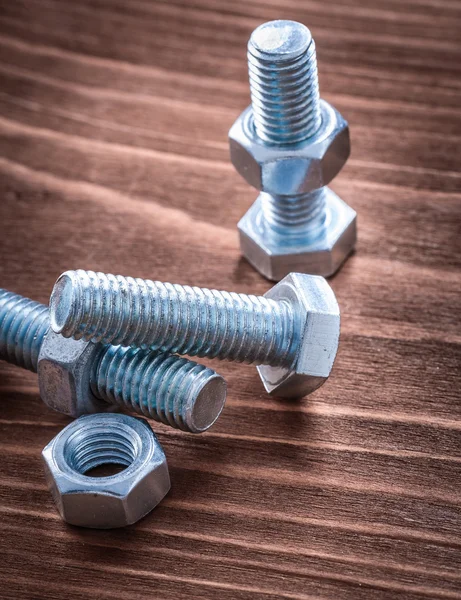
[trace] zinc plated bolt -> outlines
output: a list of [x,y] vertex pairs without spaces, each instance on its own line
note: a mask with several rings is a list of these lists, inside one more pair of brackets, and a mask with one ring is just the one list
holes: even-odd
[[335,194],[327,186],[345,164],[350,152],[348,124],[334,108],[320,98],[315,43],[308,28],[297,22],[280,20],[265,23],[253,31],[248,44],[248,62],[251,97],[251,106],[242,113],[229,132],[230,152],[232,163],[243,178],[261,192],[256,201],[239,223],[240,240],[243,253],[256,269],[270,279],[278,281],[290,272],[297,271],[326,276],[333,274],[354,247],[356,239],[356,213]]
[[338,346],[340,322],[339,309],[333,292],[324,278],[292,273],[261,297],[152,281],[79,270],[63,273],[55,284],[50,301],[51,328],[64,336],[96,342],[113,343],[195,356],[224,359],[257,364],[259,373],[268,392],[278,396],[301,397],[317,389],[329,376]]
[[226,385],[222,377],[209,368],[183,358],[169,354],[118,346],[96,344],[66,339],[50,330],[49,310],[47,306],[0,288],[0,359],[38,373],[42,399],[49,407],[72,416],[123,408],[179,429],[195,433],[205,431],[216,421],[224,405],[226,394]]

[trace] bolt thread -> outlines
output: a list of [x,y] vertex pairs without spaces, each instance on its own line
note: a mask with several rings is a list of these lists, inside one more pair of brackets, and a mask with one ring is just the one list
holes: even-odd
[[203,431],[212,425],[218,417],[224,405],[226,385],[223,379],[212,370],[204,366],[183,358],[169,354],[140,349],[108,345],[94,366],[91,387],[94,395],[110,403],[179,429],[195,433]]
[[[226,386],[222,377],[210,369],[191,361],[173,355],[109,345],[103,348],[94,363],[90,380],[91,390],[96,397],[112,405],[122,407],[176,428],[195,433],[205,431],[216,421],[224,405],[226,394]],[[47,306],[0,288],[0,359],[35,372],[42,343],[50,325],[49,311]]]
[[291,366],[295,353],[295,332],[293,311],[287,302],[271,300],[267,298],[206,289],[78,270],[65,272],[58,280],[51,296],[51,322],[53,329],[67,337],[131,346],[198,356],[277,366]]
[[299,23],[291,21],[272,21],[257,28],[253,33],[248,44],[248,64],[253,116],[255,129],[259,138],[269,144],[291,144],[303,141],[313,135],[321,126],[320,98],[315,43],[308,29]]
[[39,352],[44,338],[49,328],[49,312],[47,306],[0,288],[0,359],[4,360],[23,368],[36,372]]
[[325,188],[322,188],[308,193],[290,196],[285,196],[273,195],[262,192],[260,195],[262,203],[262,209],[265,223],[269,228],[273,232],[284,237],[297,238],[301,237],[305,239],[307,235],[313,236],[321,230],[324,223],[326,214],[325,210],[326,200],[326,195]]

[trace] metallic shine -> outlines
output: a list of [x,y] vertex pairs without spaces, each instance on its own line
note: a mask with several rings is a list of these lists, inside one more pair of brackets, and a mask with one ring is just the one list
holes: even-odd
[[[241,114],[229,131],[230,156],[235,168],[248,183],[262,192],[255,204],[241,220],[239,226],[242,252],[261,273],[272,280],[279,280],[290,272],[297,271],[328,276],[334,273],[353,249],[356,241],[355,212],[344,204],[332,191],[325,188],[341,170],[350,155],[349,125],[338,111],[326,102],[320,99],[314,42],[308,29],[299,23],[288,21],[273,21],[262,25],[254,31],[249,43],[248,60],[252,105]],[[317,238],[324,240],[318,245],[312,241]]]
[[265,296],[279,302],[290,302],[298,318],[299,336],[299,348],[295,362],[290,370],[259,365],[258,370],[267,392],[278,397],[296,398],[310,394],[322,385],[330,375],[338,348],[340,331],[340,311],[332,289],[323,277],[308,276],[297,273],[291,273],[266,293]]
[[0,358],[37,373],[42,400],[52,409],[75,417],[89,413],[110,411],[122,408],[145,416],[170,426],[194,433],[201,433],[210,427],[218,418],[224,406],[226,395],[226,384],[223,378],[212,370],[195,362],[170,354],[110,345],[94,344],[81,340],[66,339],[50,330],[49,307],[0,288]]
[[[150,347],[154,349],[265,365],[259,372],[269,393],[289,397],[307,394],[319,387],[329,375],[339,340],[339,310],[332,290],[324,278],[293,273],[263,297],[205,289],[79,270],[65,272],[57,281],[50,300],[51,324],[63,335],[89,341]],[[312,327],[320,322],[318,313],[322,313],[321,330]],[[317,343],[312,343],[312,335],[317,339]],[[324,361],[326,351],[330,361]],[[322,368],[311,367],[322,363]]]
[[[104,529],[121,527],[133,524],[146,515],[163,499],[170,489],[170,480],[165,454],[154,433],[145,421],[121,414],[98,414],[80,417],[67,426],[43,449],[42,456],[48,485],[61,516],[67,523],[84,527]],[[93,468],[104,464],[119,464],[126,467],[122,472],[106,477],[91,477],[84,474]]]
[[329,276],[335,273],[353,249],[356,241],[356,213],[330,189],[325,186],[325,207],[323,211],[323,220],[315,230],[306,235],[293,225],[290,230],[290,235],[281,235],[267,228],[262,213],[262,193],[238,223],[241,248],[248,261],[269,280],[280,281],[291,268],[300,273],[307,271],[315,275]]

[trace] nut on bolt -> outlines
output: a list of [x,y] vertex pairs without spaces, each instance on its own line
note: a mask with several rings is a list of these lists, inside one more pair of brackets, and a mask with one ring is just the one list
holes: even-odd
[[49,330],[43,341],[40,351],[37,368],[40,396],[47,405],[54,410],[75,417],[85,414],[114,411],[119,408],[114,404],[110,404],[99,398],[95,397],[92,391],[91,378],[93,371],[93,366],[104,349],[102,345],[94,344],[80,340],[66,339],[50,330]]
[[44,338],[38,359],[37,371],[41,398],[50,408],[75,417],[85,414],[114,411],[124,408],[174,427],[193,433],[202,433],[215,423],[224,407],[227,387],[225,379],[207,367],[177,356],[115,346],[96,344],[83,340],[67,339],[50,329]]
[[96,344],[65,338],[51,331],[48,307],[32,300],[0,288],[0,359],[38,373],[39,385],[42,399],[49,407],[74,417],[89,413],[110,411],[123,408],[180,429],[194,433],[200,433],[206,430],[215,422],[223,408],[226,396],[226,384],[223,378],[205,366],[174,355],[118,346]]
[[[135,523],[153,509],[170,490],[170,480],[165,454],[154,433],[144,420],[121,414],[96,414],[81,417],[64,428],[44,449],[42,453],[47,482],[62,518],[68,523],[78,526],[103,529],[121,527]],[[104,464],[118,464],[126,467],[122,472],[105,477],[93,477],[86,475],[87,471]]]
[[229,131],[230,154],[233,165],[242,177],[253,187],[265,193],[281,196],[289,196],[311,192],[329,184],[345,165],[350,153],[350,143],[348,123],[336,109],[324,101],[320,101],[319,107],[322,125],[315,134],[303,142],[298,142],[295,148],[290,145],[267,145],[258,137],[254,127],[252,107],[248,107],[238,118]]
[[258,198],[238,224],[242,252],[253,266],[269,279],[277,281],[292,271],[328,276],[336,271],[354,247],[356,239],[356,213],[327,186],[345,165],[350,153],[349,129],[347,122],[334,107],[320,99],[318,80],[315,44],[310,32],[303,24],[291,21],[271,21],[260,26],[252,34],[248,44],[248,63],[252,104],[238,118],[229,131],[230,158],[239,174],[251,185],[260,191]]

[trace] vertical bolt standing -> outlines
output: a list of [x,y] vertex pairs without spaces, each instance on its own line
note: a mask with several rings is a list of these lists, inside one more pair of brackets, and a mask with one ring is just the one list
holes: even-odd
[[[321,111],[315,43],[308,28],[300,23],[291,21],[271,21],[260,26],[252,33],[248,45],[248,65],[254,127],[257,137],[269,146],[288,146],[303,142],[315,134],[321,126]],[[308,232],[312,235],[322,227],[325,217],[325,194],[322,188],[311,192],[288,196],[265,193],[261,195],[263,213],[266,225],[275,234],[302,237]]]
[[327,186],[345,165],[350,152],[349,125],[335,108],[320,98],[315,42],[308,28],[299,22],[280,20],[265,23],[254,30],[248,43],[248,64],[251,104],[236,120],[229,132],[230,155],[233,164],[241,176],[259,192],[257,199],[238,223],[241,250],[248,261],[268,279],[279,281],[293,272],[330,276],[337,270],[354,247],[356,240],[356,213]]

